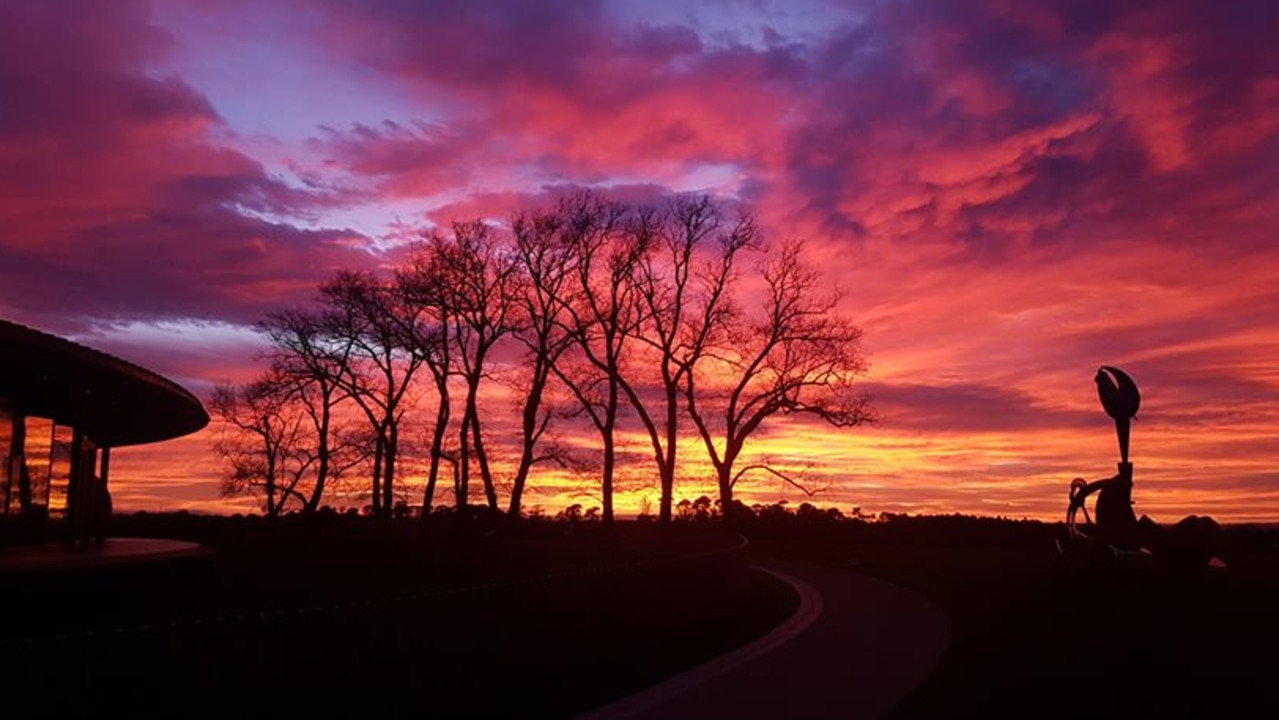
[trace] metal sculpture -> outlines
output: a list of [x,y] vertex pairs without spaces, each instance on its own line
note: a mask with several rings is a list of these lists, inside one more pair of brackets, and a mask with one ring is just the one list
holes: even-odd
[[1101,366],[1095,377],[1099,398],[1106,413],[1114,420],[1118,439],[1121,463],[1129,463],[1129,436],[1132,420],[1135,419],[1140,406],[1141,397],[1137,385],[1127,373],[1113,366]]
[[[1140,408],[1141,395],[1136,383],[1128,374],[1116,367],[1102,365],[1094,377],[1103,410],[1114,421],[1119,449],[1119,462],[1114,476],[1090,482],[1075,477],[1070,486],[1066,523],[1067,529],[1067,545],[1058,547],[1064,551],[1083,548],[1085,557],[1098,557],[1097,550],[1101,550],[1100,558],[1156,558],[1166,567],[1224,568],[1224,563],[1217,554],[1220,530],[1216,522],[1208,516],[1187,516],[1170,528],[1164,528],[1145,515],[1138,518],[1132,506],[1133,466],[1129,459],[1131,425]],[[1085,501],[1095,492],[1097,496],[1094,508],[1095,520],[1089,514]],[[1077,521],[1080,514],[1084,522]]]

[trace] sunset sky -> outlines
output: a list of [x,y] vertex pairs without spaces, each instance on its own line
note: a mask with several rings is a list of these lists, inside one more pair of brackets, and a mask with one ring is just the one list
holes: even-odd
[[[461,219],[502,218],[584,186],[635,199],[699,190],[751,207],[767,239],[802,238],[866,336],[867,387],[883,419],[879,425],[838,432],[810,424],[776,427],[759,453],[813,458],[818,504],[876,512],[955,512],[1055,519],[1064,513],[1070,479],[1109,476],[1118,457],[1113,427],[1097,402],[1093,377],[1100,365],[1117,365],[1135,377],[1144,395],[1132,439],[1137,509],[1161,521],[1203,512],[1225,521],[1279,520],[1279,4],[1241,1],[829,0],[341,1],[337,0],[4,0],[0,13],[0,315],[140,363],[205,397],[216,382],[248,380],[259,368],[253,325],[265,312],[305,301],[337,268],[384,269],[422,232]],[[246,506],[221,502],[210,431],[112,455],[116,508],[224,511]],[[747,501],[805,500],[762,479],[744,489]],[[658,492],[642,477],[630,479],[623,510]],[[572,488],[545,489],[530,503],[561,503]],[[690,480],[678,497],[706,493]]]

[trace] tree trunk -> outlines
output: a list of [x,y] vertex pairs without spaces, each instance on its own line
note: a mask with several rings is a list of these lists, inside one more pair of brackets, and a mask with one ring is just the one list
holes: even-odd
[[431,510],[443,449],[443,445],[450,413],[449,397],[446,383],[437,382],[437,388],[439,395],[439,405],[437,409],[437,418],[430,446],[430,462],[426,487],[424,491],[422,505],[422,517],[427,517]]
[[522,413],[522,448],[520,458],[512,485],[512,489],[508,513],[511,518],[518,520],[521,516],[521,506],[523,490],[535,456],[540,405],[548,373],[543,360],[539,359],[535,365],[533,377]]
[[276,494],[276,480],[275,457],[269,456],[267,462],[266,477],[264,477],[266,493],[266,514],[268,518],[273,519],[278,515],[279,511],[277,507]]
[[479,466],[482,482],[489,508],[493,510],[499,510],[499,503],[491,471],[483,444],[480,422],[478,414],[478,406],[476,406],[471,416],[471,429],[475,446],[474,449],[477,462]]
[[735,521],[733,505],[734,500],[733,487],[729,479],[728,473],[728,469],[725,468],[717,474],[721,515],[721,522],[727,525],[732,525]]
[[330,464],[330,456],[329,439],[331,419],[330,400],[327,393],[321,398],[322,404],[320,422],[317,431],[317,469],[316,480],[311,495],[304,508],[305,512],[312,513],[318,510],[320,505],[327,481]]
[[667,388],[667,404],[665,462],[659,462],[659,476],[661,488],[659,507],[659,523],[663,525],[669,525],[672,521],[674,476],[675,470],[677,427],[677,402],[673,386],[668,381]]
[[382,427],[377,427],[374,451],[374,460],[372,474],[371,497],[371,509],[374,516],[380,514],[380,504],[381,498],[380,489],[385,442],[384,431]]
[[726,439],[724,456],[721,461],[715,463],[720,500],[720,506],[722,515],[721,520],[727,523],[732,523],[733,484],[732,480],[733,470],[736,460],[744,445],[744,440],[735,440],[731,428]]
[[613,422],[611,418],[605,422],[607,430],[603,433],[603,464],[601,484],[602,506],[602,520],[605,525],[611,525],[614,521],[613,494],[613,487],[615,460],[615,448],[613,428]]
[[615,432],[618,401],[618,382],[615,377],[610,378],[604,432],[604,462],[601,492],[602,496],[602,520],[607,525],[611,525],[614,520],[613,496],[614,490],[615,444]]
[[383,469],[384,473],[382,487],[383,501],[381,510],[384,517],[390,517],[394,504],[394,481],[395,465],[398,449],[398,421],[392,420],[388,425],[386,449]]
[[471,409],[468,391],[468,398],[460,428],[459,462],[455,472],[455,494],[456,506],[460,511],[466,508],[468,504],[470,457],[469,426]]

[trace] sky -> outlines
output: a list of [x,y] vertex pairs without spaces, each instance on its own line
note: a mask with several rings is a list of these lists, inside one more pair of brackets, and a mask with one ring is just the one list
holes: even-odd
[[[775,427],[758,453],[795,453],[812,460],[813,500],[763,479],[743,488],[747,500],[803,502],[871,512],[960,513],[1053,519],[1063,517],[1070,479],[1109,477],[1118,458],[1113,426],[1098,404],[1093,376],[1102,364],[1124,368],[1142,388],[1142,407],[1132,432],[1136,510],[1162,521],[1193,513],[1239,522],[1279,520],[1279,50],[1279,7],[1268,0],[1049,1],[465,0],[5,0],[0,18],[0,315],[148,366],[204,398],[216,383],[248,380],[260,369],[254,324],[267,312],[304,301],[338,268],[384,270],[411,239],[458,219],[499,218],[584,186],[633,198],[702,191],[751,208],[767,241],[801,238],[863,333],[869,368],[863,382],[882,418],[878,425],[837,431],[806,423]],[[220,500],[212,427],[190,437],[113,452],[112,483],[118,509],[229,512],[244,506]],[[629,479],[624,505],[657,500],[652,479]],[[567,498],[559,488],[540,497],[550,506]],[[691,479],[676,495],[701,494]]]

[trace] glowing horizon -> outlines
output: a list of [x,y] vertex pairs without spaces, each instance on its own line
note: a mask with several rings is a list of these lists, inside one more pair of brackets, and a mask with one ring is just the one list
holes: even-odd
[[[824,490],[812,499],[767,480],[740,487],[747,504],[781,499],[870,512],[945,512],[1059,519],[1071,478],[1110,476],[1117,458],[1113,428],[1097,403],[1091,377],[1101,364],[1124,367],[1140,384],[1144,401],[1133,434],[1137,510],[1162,521],[1207,512],[1226,522],[1279,520],[1279,179],[1279,52],[1269,38],[1277,10],[1261,1],[1088,5],[1060,1],[730,2],[414,3],[125,1],[17,2],[0,7],[0,83],[10,101],[0,120],[0,278],[0,315],[96,347],[170,377],[205,399],[216,383],[250,379],[261,342],[250,329],[266,312],[305,301],[335,269],[381,269],[396,262],[406,240],[453,220],[503,217],[577,187],[593,187],[630,200],[699,190],[751,208],[768,240],[801,237],[862,330],[871,369],[865,380],[884,423],[840,432],[803,423],[775,427],[751,454],[816,460],[809,477]],[[112,454],[116,509],[232,512],[250,506],[220,499],[211,428],[190,437]],[[589,482],[534,477],[527,505],[591,504]],[[697,445],[689,442],[676,499],[715,496]],[[655,468],[629,467],[620,511],[657,503]]]

